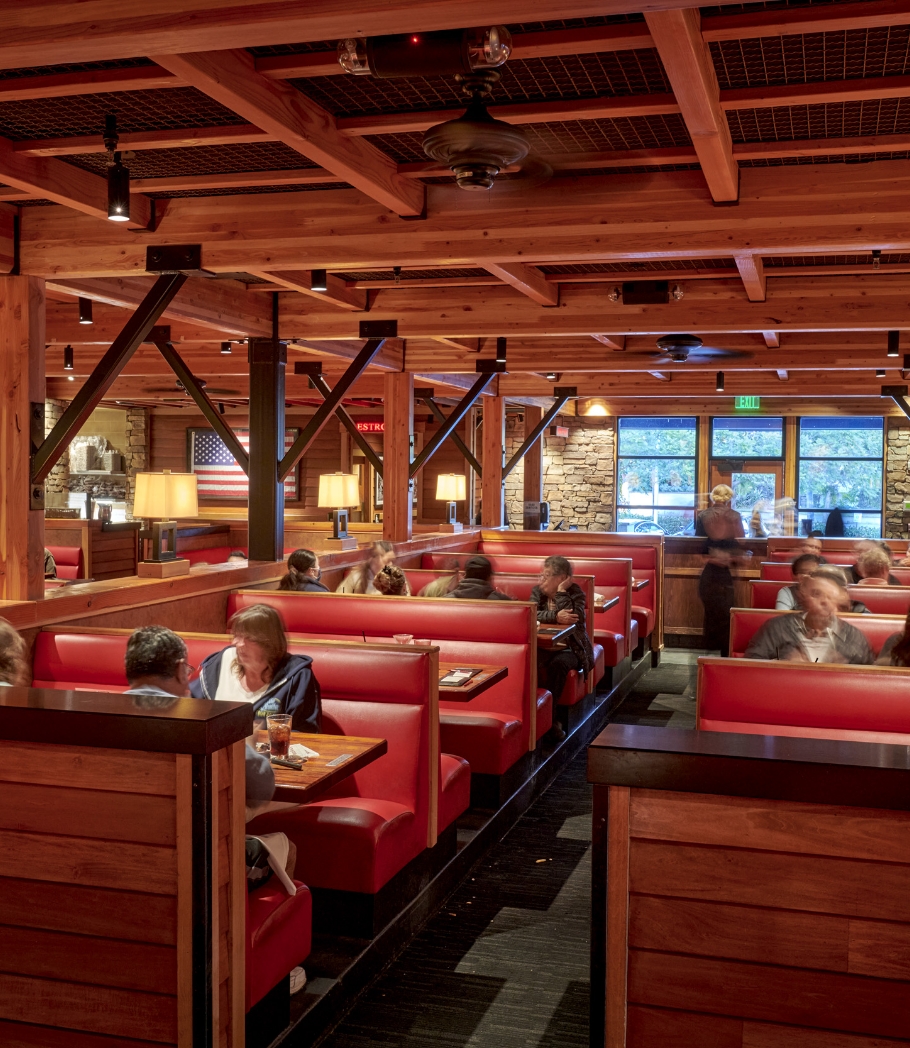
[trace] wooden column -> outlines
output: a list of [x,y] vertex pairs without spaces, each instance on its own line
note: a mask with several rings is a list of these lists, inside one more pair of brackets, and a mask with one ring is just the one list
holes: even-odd
[[[543,448],[546,434],[542,434],[533,446],[527,451],[523,460],[523,500],[525,504],[523,525],[526,529],[537,530],[540,526],[540,518],[539,505],[543,497]],[[524,412],[524,431],[526,439],[540,423],[543,416],[543,408],[528,405]]]
[[409,475],[413,442],[414,381],[411,373],[394,372],[384,375],[385,424],[383,472],[383,538],[393,542],[406,542],[412,537],[412,512],[413,490]]
[[487,527],[501,527],[504,522],[503,489],[503,464],[505,433],[505,399],[499,396],[483,397],[483,430],[482,441],[483,445],[482,508],[482,526]]
[[278,561],[284,558],[284,485],[278,479],[278,462],[285,452],[285,386],[286,344],[267,339],[249,339],[250,380],[250,465],[248,506],[249,526],[249,556],[251,560]]
[[0,390],[2,394],[0,413],[0,464],[3,496],[0,500],[0,560],[3,572],[0,593],[5,600],[34,600],[43,598],[44,515],[43,498],[38,501],[37,508],[31,509],[30,460],[31,450],[32,404],[40,405],[37,436],[39,443],[44,437],[45,359],[45,288],[43,279],[23,276],[2,276],[0,280]]

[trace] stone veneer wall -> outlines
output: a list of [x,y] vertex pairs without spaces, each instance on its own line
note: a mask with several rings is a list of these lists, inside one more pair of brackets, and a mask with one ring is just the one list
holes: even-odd
[[908,528],[903,519],[903,506],[905,500],[910,500],[910,431],[910,421],[902,416],[886,418],[886,440],[885,509],[883,527],[884,537],[901,538],[908,537]]
[[[48,508],[66,508],[69,488],[69,454],[64,453],[56,466],[52,469],[45,482],[45,503]],[[45,436],[49,435],[55,425],[62,415],[68,405],[66,401],[45,399]]]
[[[557,423],[570,429],[568,438],[560,438],[545,434],[543,499],[550,502],[552,524],[565,520],[565,527],[575,524],[580,530],[608,531],[614,528],[615,473],[615,420],[611,418],[573,417],[558,417]],[[513,526],[521,528],[523,509],[523,469],[520,463],[506,481],[505,497],[507,520]],[[517,449],[524,439],[524,425],[517,416],[511,415],[507,418],[506,459]]]
[[124,468],[127,475],[127,517],[131,516],[135,483],[135,473],[148,470],[149,456],[148,436],[149,432],[148,409],[132,407],[127,410],[126,429],[128,446],[124,451]]

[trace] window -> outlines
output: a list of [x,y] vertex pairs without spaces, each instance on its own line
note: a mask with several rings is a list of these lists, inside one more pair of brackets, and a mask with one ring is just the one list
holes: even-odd
[[697,420],[693,418],[619,418],[618,455],[617,523],[618,531],[651,531],[671,535],[694,534],[696,471]]
[[734,418],[712,418],[712,432],[711,453],[712,457],[749,458],[766,459],[783,457],[783,418],[734,417]]
[[800,419],[798,479],[798,527],[801,535],[810,530],[825,530],[830,511],[836,508],[843,510],[844,535],[880,537],[882,526],[883,457],[883,419],[879,417],[811,417]]

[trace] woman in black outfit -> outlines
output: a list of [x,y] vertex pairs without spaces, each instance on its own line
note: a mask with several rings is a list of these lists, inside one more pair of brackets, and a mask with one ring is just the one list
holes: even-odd
[[895,666],[905,667],[910,666],[910,613],[908,613],[903,632],[893,634],[887,638],[876,661],[876,665]]
[[288,573],[279,581],[279,590],[303,592],[309,592],[328,593],[328,589],[320,581],[321,573],[317,556],[313,551],[306,549],[297,549],[291,553],[288,559]]
[[705,553],[707,561],[699,581],[699,596],[704,606],[704,642],[706,650],[720,650],[721,656],[726,657],[729,652],[730,613],[734,602],[734,587],[730,566],[739,556],[739,547],[736,540],[745,537],[742,516],[730,506],[733,496],[733,490],[728,485],[717,485],[710,494],[711,506],[698,514],[695,533],[706,537]]

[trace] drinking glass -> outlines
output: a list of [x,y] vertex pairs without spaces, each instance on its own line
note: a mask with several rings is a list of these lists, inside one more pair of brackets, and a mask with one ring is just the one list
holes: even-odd
[[267,726],[271,756],[284,758],[288,756],[291,737],[291,715],[283,714],[268,714],[267,719]]

